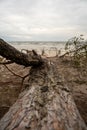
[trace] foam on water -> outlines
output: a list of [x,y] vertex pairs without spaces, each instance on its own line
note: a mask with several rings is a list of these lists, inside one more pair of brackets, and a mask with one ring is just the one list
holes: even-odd
[[60,53],[60,50],[62,54],[66,51],[64,50],[65,44],[65,42],[41,42],[43,41],[39,42],[34,42],[36,41],[32,42],[34,41],[28,42],[24,41],[26,42],[21,41],[23,42],[19,41],[17,42],[9,42],[11,45],[20,50],[23,49],[32,50],[32,49],[36,50],[40,55],[43,49],[44,50],[46,55],[49,56],[54,56],[59,53]]

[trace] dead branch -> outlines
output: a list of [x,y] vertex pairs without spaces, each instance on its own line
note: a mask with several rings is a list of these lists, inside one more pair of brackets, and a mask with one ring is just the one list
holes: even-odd
[[24,81],[29,75],[29,73],[24,76],[19,76],[21,75],[17,74],[10,69],[9,68],[6,64],[3,65],[14,75],[21,78],[22,79],[21,84],[22,87],[24,82]]
[[0,54],[1,56],[6,58],[6,59],[21,65],[23,65],[27,67],[30,66],[37,66],[43,64],[43,60],[42,59],[38,54],[36,55],[35,51],[31,51],[33,52],[33,55],[28,55],[19,51],[4,41],[5,40],[0,39]]
[[9,68],[5,63],[4,65],[12,74],[21,78],[23,78],[23,77],[15,73],[10,69]]
[[76,52],[80,51],[84,49],[84,51],[87,47],[87,45],[84,45],[75,50],[71,50],[67,52],[60,56],[59,57],[61,58],[67,55],[72,54],[75,52]]
[[29,72],[28,74],[23,77],[22,76],[22,80],[21,84],[23,87],[24,80],[29,76]]

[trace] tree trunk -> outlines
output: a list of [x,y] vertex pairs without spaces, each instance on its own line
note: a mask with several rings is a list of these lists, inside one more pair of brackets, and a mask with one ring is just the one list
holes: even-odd
[[55,63],[54,62],[44,61],[44,63],[39,66],[33,66],[30,71],[29,84],[19,96],[18,100],[16,102],[10,109],[5,116],[1,119],[0,124],[0,130],[87,130],[87,128],[84,122],[79,113],[72,97],[72,95],[67,85],[63,83],[63,79],[62,78],[58,73],[58,71]]
[[5,40],[0,39],[0,55],[4,57],[8,60],[10,60],[20,65],[23,65],[27,67],[28,66],[36,66],[42,64],[43,61],[42,60],[40,56],[35,53],[35,51],[31,51],[30,55],[29,53],[28,55],[19,51],[4,41]]

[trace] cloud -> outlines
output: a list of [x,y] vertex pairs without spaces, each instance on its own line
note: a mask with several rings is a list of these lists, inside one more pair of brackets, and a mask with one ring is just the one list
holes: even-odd
[[66,0],[68,1],[62,0],[18,0],[0,0],[0,37],[5,39],[8,40],[67,40],[71,37],[77,34],[85,34],[87,37],[87,13],[86,9],[87,1],[85,0]]

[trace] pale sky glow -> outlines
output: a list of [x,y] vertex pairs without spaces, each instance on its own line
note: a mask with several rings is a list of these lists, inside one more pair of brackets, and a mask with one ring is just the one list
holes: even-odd
[[12,40],[21,40],[25,41],[32,40],[39,41],[37,40],[46,41],[60,41],[67,40],[73,36],[83,34],[87,39],[87,0],[0,0],[0,38],[11,41]]

